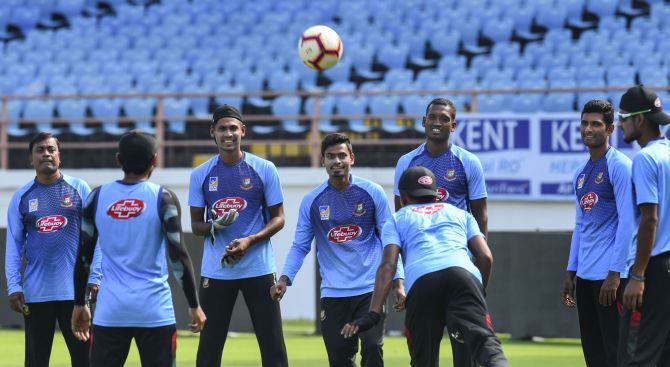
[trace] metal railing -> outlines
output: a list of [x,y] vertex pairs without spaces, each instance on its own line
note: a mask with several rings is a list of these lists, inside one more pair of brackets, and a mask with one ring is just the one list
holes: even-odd
[[[266,97],[289,96],[312,97],[312,106],[309,114],[293,116],[279,115],[248,115],[244,117],[254,121],[278,121],[285,120],[310,121],[308,139],[293,139],[281,140],[282,144],[306,145],[310,147],[310,160],[312,168],[320,165],[320,139],[319,121],[326,119],[403,118],[414,119],[422,116],[397,114],[389,115],[346,115],[340,114],[320,115],[320,103],[322,98],[329,96],[362,95],[370,96],[377,95],[437,95],[450,96],[463,94],[470,95],[470,112],[477,112],[478,96],[485,94],[548,93],[559,92],[603,92],[624,91],[631,86],[612,86],[588,88],[514,88],[506,89],[420,90],[352,91],[313,92],[309,91],[270,91],[247,93],[144,93],[59,95],[37,96],[0,96],[1,103],[0,118],[0,169],[5,170],[9,168],[9,149],[25,148],[25,142],[10,142],[8,130],[9,121],[8,114],[8,101],[13,100],[27,100],[36,99],[47,100],[80,99],[91,100],[105,98],[156,98],[156,107],[154,116],[99,116],[83,119],[76,117],[78,122],[89,123],[128,122],[140,119],[149,119],[155,124],[158,147],[158,167],[165,167],[165,148],[174,147],[199,147],[207,144],[211,144],[211,140],[194,140],[186,139],[172,140],[166,139],[166,122],[172,120],[191,122],[203,122],[202,118],[190,116],[165,116],[164,111],[164,102],[166,98],[177,97]],[[119,142],[110,140],[91,142],[61,142],[62,148],[85,149],[115,148]],[[422,139],[410,138],[395,138],[393,139],[355,140],[356,145],[375,145],[418,144]],[[19,120],[18,123],[68,123],[70,115],[57,118],[45,119]],[[276,139],[246,139],[242,141],[243,145],[278,143]],[[657,92],[670,90],[670,85],[652,86]]]

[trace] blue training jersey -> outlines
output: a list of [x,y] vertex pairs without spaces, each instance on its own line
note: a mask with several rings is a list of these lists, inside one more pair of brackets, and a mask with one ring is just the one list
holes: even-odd
[[205,208],[207,219],[211,219],[210,210],[214,209],[219,216],[233,208],[237,209],[239,216],[235,222],[221,231],[216,232],[216,240],[213,246],[209,236],[205,236],[201,276],[222,280],[249,278],[274,273],[276,269],[272,245],[269,239],[252,245],[244,256],[232,267],[221,267],[221,258],[225,251],[225,247],[233,240],[254,234],[261,230],[269,221],[270,215],[268,208],[283,203],[283,195],[277,170],[273,163],[244,151],[243,158],[239,162],[229,165],[220,160],[218,155],[194,169],[190,176],[189,195],[189,206],[194,207]]
[[429,154],[424,143],[417,148],[401,157],[396,166],[394,180],[394,195],[400,197],[398,183],[402,174],[407,168],[415,166],[424,166],[435,173],[438,196],[437,201],[444,201],[464,210],[469,210],[469,201],[488,197],[487,196],[482,165],[478,158],[473,154],[464,149],[453,144],[449,144],[449,149],[439,156],[434,157]]
[[594,162],[590,158],[576,170],[573,180],[574,189],[576,194],[576,219],[573,233],[567,270],[576,272],[581,279],[602,280],[606,278],[609,271],[619,272],[622,277],[627,277],[627,257],[634,244],[634,219],[632,199],[631,160],[626,156],[611,146],[607,153]]
[[94,219],[98,234],[98,247],[102,253],[102,271],[105,278],[99,291],[96,310],[93,321],[94,325],[113,327],[157,327],[175,324],[175,318],[168,278],[163,228],[159,212],[161,193],[161,185],[145,181],[133,184],[128,184],[118,181],[101,186],[94,194],[97,195]]
[[481,282],[481,274],[472,262],[468,253],[468,241],[476,236],[483,236],[479,229],[476,221],[471,214],[454,206],[443,203],[432,203],[430,204],[413,204],[404,207],[394,214],[394,220],[385,223],[382,234],[382,242],[384,246],[395,245],[400,246],[405,275],[405,286],[408,296],[414,282],[423,275],[451,267],[460,267],[470,272]]
[[[391,219],[391,212],[383,189],[377,184],[351,174],[349,184],[344,191],[338,191],[327,180],[304,197],[300,205],[298,221],[294,241],[285,261],[283,272],[292,283],[306,256],[311,250],[312,240],[316,239],[316,250],[322,279],[321,286],[321,297],[348,297],[373,292],[375,277],[383,252],[380,236],[384,223]],[[395,277],[402,277],[402,271],[400,267]]]
[[[636,223],[639,227],[640,219],[640,212],[638,206],[642,204],[649,203],[658,205],[658,223],[656,229],[655,242],[650,255],[655,256],[670,251],[670,204],[669,200],[670,190],[670,142],[665,137],[650,142],[634,156],[633,161],[632,175],[636,202],[635,213]],[[632,266],[635,256],[635,251],[631,251],[629,262]]]
[[[74,300],[74,291],[72,277],[79,242],[82,206],[91,190],[84,180],[63,174],[58,181],[48,185],[40,184],[36,179],[28,183],[15,192],[9,204],[6,244],[5,270],[7,279],[8,293],[23,292],[26,302],[39,302],[69,300]],[[100,284],[100,253],[96,252],[88,283]],[[23,279],[21,283],[21,261],[25,254],[26,264]]]

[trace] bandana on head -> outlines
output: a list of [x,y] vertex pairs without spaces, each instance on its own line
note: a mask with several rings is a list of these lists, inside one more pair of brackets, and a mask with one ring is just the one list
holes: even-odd
[[220,106],[214,111],[213,115],[213,119],[212,123],[215,124],[222,118],[230,117],[238,120],[244,122],[241,114],[239,110],[233,106],[225,104]]

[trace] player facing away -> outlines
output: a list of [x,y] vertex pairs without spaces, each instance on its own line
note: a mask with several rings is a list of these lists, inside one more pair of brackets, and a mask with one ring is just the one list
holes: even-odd
[[[396,212],[402,207],[398,185],[399,180],[402,174],[408,167],[417,166],[423,166],[433,171],[436,177],[437,195],[436,201],[449,203],[463,210],[470,211],[476,220],[479,228],[486,239],[488,232],[487,196],[482,165],[478,158],[473,154],[462,148],[451,143],[450,137],[456,128],[456,108],[452,101],[444,98],[436,98],[429,103],[422,121],[425,130],[426,142],[400,158],[395,169],[394,185],[395,205]],[[475,367],[472,357],[468,355],[460,337],[461,330],[449,330],[450,338],[456,367]]]
[[[437,191],[435,175],[427,167],[415,166],[405,170],[398,182],[403,208],[394,214],[394,219],[385,223],[382,234],[384,249],[383,258],[377,271],[370,312],[342,328],[343,336],[350,337],[375,325],[380,321],[383,304],[390,287],[398,257],[402,253],[407,291],[405,325],[412,366],[426,367],[439,365],[439,349],[445,326],[450,330],[460,330],[468,353],[478,365],[488,367],[508,366],[499,341],[494,333],[484,297],[484,290],[490,277],[493,259],[487,244],[473,216],[465,211],[443,202],[435,202]],[[474,265],[468,254],[468,248],[474,258]]]
[[631,160],[609,144],[608,140],[614,129],[614,108],[607,100],[591,100],[584,105],[581,115],[581,137],[589,152],[589,158],[576,170],[573,180],[573,185],[576,195],[576,217],[567,269],[560,299],[566,307],[577,306],[583,351],[587,366],[616,367],[620,313],[624,281],[627,276],[626,260],[633,243],[633,218],[631,170]]
[[[92,366],[123,366],[127,357],[132,339],[135,339],[143,366],[173,366],[175,362],[176,340],[175,316],[168,279],[166,253],[177,282],[184,290],[191,312],[190,330],[194,332],[201,331],[206,319],[198,303],[192,264],[184,243],[181,228],[180,207],[176,194],[148,180],[156,163],[156,141],[151,135],[135,130],[121,136],[116,159],[124,173],[123,179],[100,186],[92,191],[83,210],[81,236],[74,276],[75,294],[75,306],[72,318],[72,329],[76,337],[83,340],[91,339],[90,353]],[[99,295],[92,330],[90,330],[91,311],[84,298],[85,279],[88,275],[91,258],[97,246],[102,252],[102,271],[104,279]]]
[[193,170],[190,178],[189,199],[193,234],[205,236],[202,264],[200,292],[203,308],[208,317],[208,322],[200,337],[197,355],[197,366],[220,366],[223,351],[236,298],[241,290],[249,311],[259,345],[263,366],[287,366],[288,362],[283,335],[279,303],[272,300],[267,290],[274,284],[276,270],[270,237],[284,227],[283,195],[277,170],[273,163],[241,150],[241,141],[247,130],[239,110],[232,106],[222,105],[215,110],[209,133],[218,147],[218,154]]
[[[359,334],[357,338],[346,339],[339,333],[345,324],[366,314],[369,308],[373,290],[375,273],[381,259],[383,249],[379,235],[385,222],[392,217],[384,191],[379,185],[349,173],[356,159],[349,138],[340,133],[326,135],[321,144],[322,163],[328,175],[328,179],[304,197],[300,206],[295,239],[286,259],[282,275],[269,292],[274,300],[281,300],[287,289],[293,282],[306,256],[311,250],[312,241],[316,239],[316,251],[322,279],[321,286],[321,328],[330,366],[356,366],[359,338],[361,343],[362,366],[383,366],[383,341],[384,323],[380,322],[372,329]],[[404,291],[396,298],[400,303],[404,303]]]
[[[91,190],[83,180],[63,174],[60,170],[60,147],[58,139],[49,133],[37,133],[29,143],[30,163],[35,170],[36,177],[15,192],[9,204],[5,265],[10,307],[14,311],[23,314],[25,327],[25,367],[48,366],[57,321],[71,356],[71,366],[89,366],[88,344],[77,340],[72,333],[69,324],[73,310],[74,290],[72,283],[63,279],[71,279],[76,257],[83,204]],[[88,290],[94,303],[101,278],[100,269],[100,257],[96,256],[88,282]],[[22,275],[20,268],[24,257],[26,265]]]
[[640,85],[628,89],[621,99],[619,107],[619,124],[626,142],[636,141],[642,149],[634,156],[632,164],[632,176],[635,205],[635,221],[637,225],[637,242],[628,259],[632,265],[623,298],[624,308],[622,316],[618,354],[618,366],[624,367],[641,366],[670,366],[670,200],[670,142],[661,133],[659,125],[670,124],[670,117],[662,111],[661,102],[653,90]]

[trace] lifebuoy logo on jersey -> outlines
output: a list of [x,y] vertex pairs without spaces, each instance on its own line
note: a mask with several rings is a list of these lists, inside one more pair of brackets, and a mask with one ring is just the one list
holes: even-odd
[[447,190],[441,187],[439,187],[435,190],[437,191],[436,199],[435,201],[439,202],[447,200],[449,196],[449,194]]
[[439,203],[435,203],[437,204],[432,204],[426,205],[419,207],[415,207],[411,208],[412,211],[418,213],[426,215],[432,215],[440,211],[440,210],[444,209],[445,205],[446,204]]
[[50,216],[42,217],[36,221],[36,225],[38,233],[50,233],[55,232],[65,227],[68,223],[67,218],[61,215],[52,215]]
[[584,212],[588,212],[597,204],[598,200],[598,195],[594,192],[590,192],[586,194],[581,197],[580,201],[580,205],[582,208]]
[[359,226],[352,224],[338,226],[333,228],[329,231],[327,236],[329,241],[336,244],[343,244],[352,240],[360,236],[362,232],[362,230]]
[[238,213],[245,209],[247,205],[247,203],[245,199],[238,197],[229,197],[227,198],[220,199],[214,203],[212,207],[216,212],[217,215],[220,216],[225,213],[235,208]]
[[132,218],[137,217],[142,214],[146,207],[144,202],[138,199],[134,199],[125,199],[119,200],[113,203],[109,206],[107,210],[107,214],[114,219],[123,220]]

